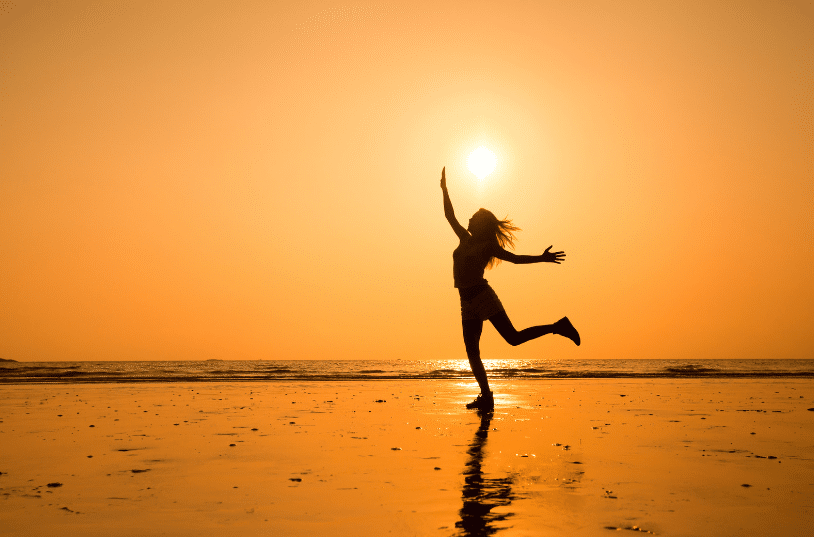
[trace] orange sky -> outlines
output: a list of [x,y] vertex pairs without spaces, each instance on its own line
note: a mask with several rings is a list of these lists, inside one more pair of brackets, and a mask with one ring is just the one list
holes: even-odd
[[[487,325],[482,343],[483,358],[814,358],[814,5],[811,1],[739,2],[361,2],[58,2],[0,1],[0,357],[24,360],[464,358],[457,293],[452,286],[451,253],[458,241],[445,221],[438,179],[445,164],[453,203],[462,222],[481,206],[520,225],[518,253],[537,254],[550,245],[568,254],[564,265],[502,265],[486,274],[518,328],[570,317],[583,336],[581,348],[552,335],[513,349]],[[466,169],[466,155],[481,144],[498,154],[498,168],[482,185]]]

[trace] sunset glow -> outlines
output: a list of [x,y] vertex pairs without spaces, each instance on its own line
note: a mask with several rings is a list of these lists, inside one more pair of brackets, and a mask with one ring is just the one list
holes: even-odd
[[481,351],[486,359],[810,357],[814,344],[814,253],[811,230],[814,54],[810,1],[714,3],[612,2],[377,2],[344,6],[329,2],[135,2],[14,0],[0,10],[0,48],[5,68],[0,89],[0,252],[0,357],[19,360],[348,359],[367,357],[462,359],[460,316],[449,254],[458,244],[444,217],[437,181],[444,165],[457,216],[464,224],[481,207],[520,226],[517,254],[538,254],[552,243],[568,260],[555,270],[504,265],[485,274],[518,324],[567,313],[586,335],[581,348],[555,340],[510,348],[485,330]]
[[479,180],[482,180],[494,171],[497,164],[497,159],[494,153],[489,149],[484,146],[480,146],[471,153],[467,160],[467,166],[470,171],[477,176]]

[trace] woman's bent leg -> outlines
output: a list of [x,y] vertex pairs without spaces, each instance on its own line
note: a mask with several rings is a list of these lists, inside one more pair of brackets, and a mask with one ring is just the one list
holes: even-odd
[[489,320],[494,326],[503,338],[510,344],[515,346],[550,333],[559,334],[572,340],[576,345],[580,345],[580,336],[567,317],[564,317],[555,323],[550,325],[544,325],[536,326],[517,331],[513,326],[505,311],[503,311],[489,318]]
[[489,320],[504,339],[513,346],[517,346],[530,340],[535,339],[547,334],[554,332],[554,325],[543,325],[531,327],[518,331],[514,328],[505,310],[489,318]]
[[487,395],[491,393],[489,388],[487,376],[480,356],[479,343],[482,332],[483,322],[477,319],[473,320],[462,320],[463,336],[467,354],[472,371],[480,387],[482,394]]

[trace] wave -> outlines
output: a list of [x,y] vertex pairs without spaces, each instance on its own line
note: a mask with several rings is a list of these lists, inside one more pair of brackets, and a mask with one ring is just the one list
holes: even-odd
[[687,364],[687,365],[668,367],[663,370],[668,373],[679,374],[694,375],[714,373],[720,371],[720,369],[707,367],[695,364]]

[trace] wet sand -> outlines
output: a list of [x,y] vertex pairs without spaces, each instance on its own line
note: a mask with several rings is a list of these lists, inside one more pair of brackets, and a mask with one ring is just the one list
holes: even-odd
[[397,535],[552,535],[646,534],[692,536],[811,535],[814,516],[814,410],[814,382],[805,379],[496,381],[497,406],[493,416],[483,418],[463,407],[477,392],[473,382],[421,381],[54,385],[0,385],[0,535],[17,535]]

